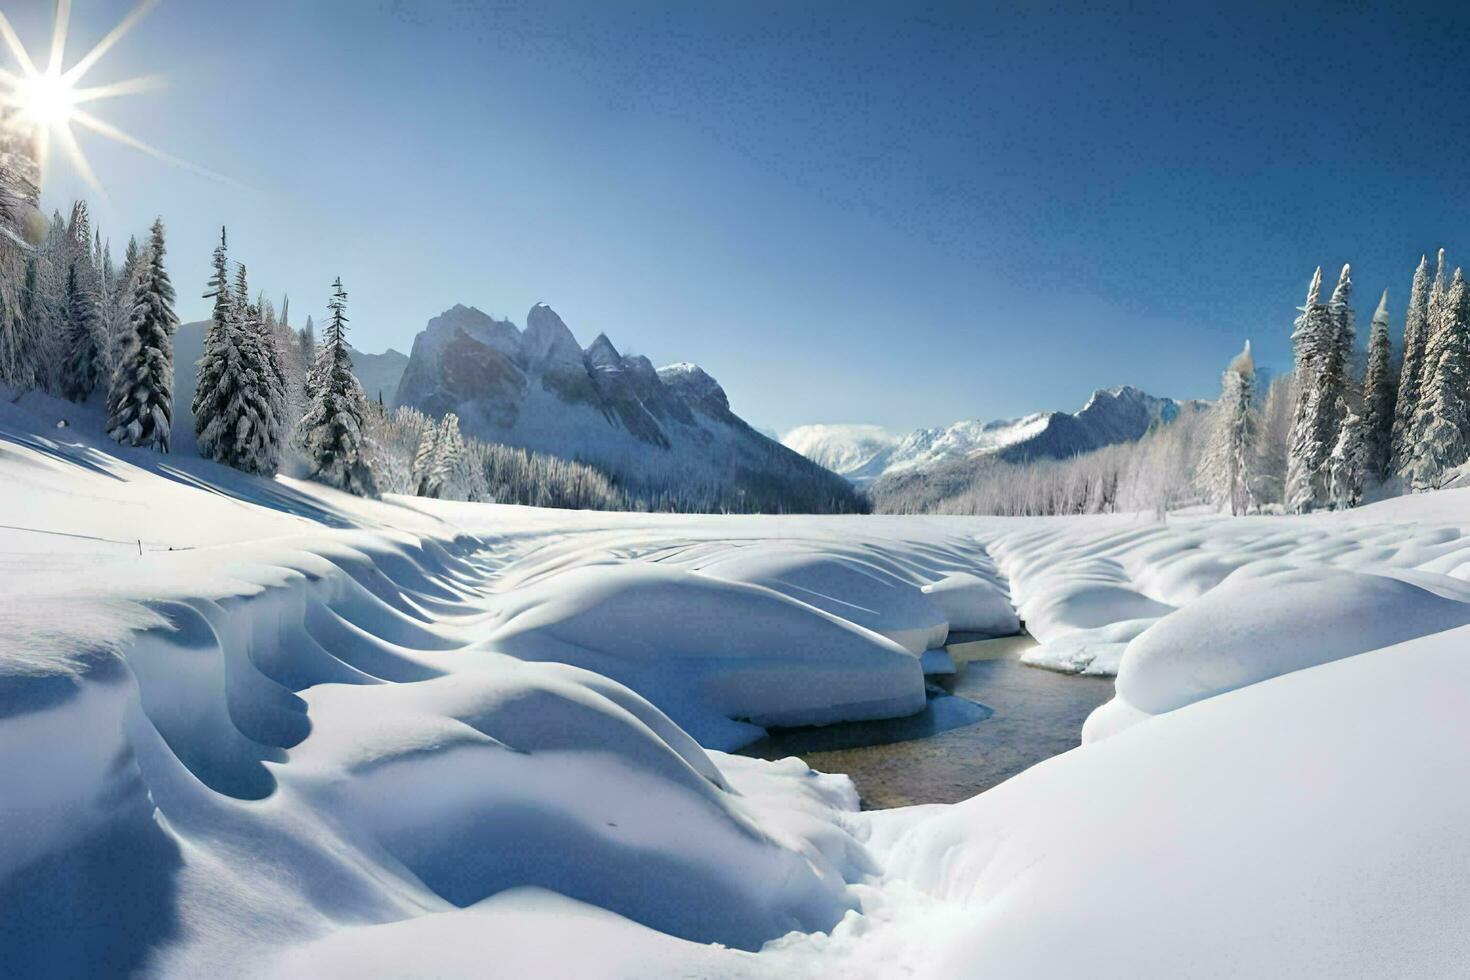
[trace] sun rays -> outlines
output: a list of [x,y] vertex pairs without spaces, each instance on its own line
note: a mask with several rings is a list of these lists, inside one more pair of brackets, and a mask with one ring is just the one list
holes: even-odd
[[0,141],[31,141],[38,175],[46,170],[53,147],[59,148],[79,177],[98,195],[106,194],[79,143],[75,131],[78,127],[169,163],[215,179],[224,178],[172,156],[127,133],[81,106],[105,100],[155,90],[164,83],[160,75],[147,75],[95,86],[81,86],[86,75],[159,1],[143,0],[70,68],[64,68],[71,9],[70,0],[57,0],[50,47],[45,66],[41,68],[25,47],[4,13],[0,11],[0,38],[12,59],[12,67],[0,68],[0,126],[8,131],[0,134]]

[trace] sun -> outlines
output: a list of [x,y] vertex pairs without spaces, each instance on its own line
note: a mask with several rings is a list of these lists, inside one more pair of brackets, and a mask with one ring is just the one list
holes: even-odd
[[15,86],[13,96],[14,103],[24,117],[37,127],[53,127],[70,121],[72,109],[76,102],[76,88],[58,73],[46,72],[30,78],[23,79]]
[[30,161],[38,188],[40,175],[47,167],[51,144],[58,144],[77,173],[100,197],[106,195],[77,141],[74,127],[79,127],[178,166],[215,179],[225,179],[162,152],[82,108],[84,104],[150,90],[162,85],[160,76],[152,75],[85,88],[79,84],[104,56],[158,1],[143,0],[79,60],[63,70],[71,7],[71,0],[57,0],[48,61],[43,69],[34,61],[4,14],[0,11],[0,37],[13,60],[13,67],[0,67],[0,159],[20,157]]

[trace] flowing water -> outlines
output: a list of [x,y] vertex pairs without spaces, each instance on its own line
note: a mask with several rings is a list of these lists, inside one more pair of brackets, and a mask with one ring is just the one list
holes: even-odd
[[1027,635],[967,643],[950,642],[949,650],[959,669],[953,677],[935,678],[928,710],[912,718],[848,723],[816,728],[775,730],[741,752],[768,760],[797,755],[815,770],[845,773],[853,779],[865,808],[884,808],[924,803],[951,803],[966,799],[1035,764],[1080,744],[1080,729],[1090,711],[1113,696],[1111,678],[1067,675],[1023,665],[1018,657],[1036,642]]

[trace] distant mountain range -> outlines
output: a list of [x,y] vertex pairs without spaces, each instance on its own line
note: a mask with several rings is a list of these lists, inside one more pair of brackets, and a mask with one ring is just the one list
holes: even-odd
[[1011,462],[1048,458],[1063,458],[1141,437],[1153,423],[1173,421],[1184,403],[1148,394],[1130,386],[1096,390],[1077,413],[1041,412],[1015,419],[985,422],[967,419],[948,426],[919,429],[900,437],[873,425],[819,424],[801,426],[786,433],[783,444],[864,488],[884,476],[925,469],[970,458],[989,457]]
[[354,372],[368,397],[375,401],[380,400],[389,407],[394,407],[394,400],[403,374],[409,362],[409,356],[390,348],[380,354],[371,354],[352,349],[351,356]]
[[413,406],[433,416],[456,412],[464,432],[482,439],[590,463],[650,500],[662,495],[707,503],[710,509],[823,512],[860,510],[867,505],[847,482],[752,428],[731,410],[724,389],[698,365],[681,363],[655,369],[647,357],[622,355],[604,333],[583,350],[561,318],[546,304],[537,304],[528,312],[525,329],[460,304],[433,318],[415,339],[392,404]]

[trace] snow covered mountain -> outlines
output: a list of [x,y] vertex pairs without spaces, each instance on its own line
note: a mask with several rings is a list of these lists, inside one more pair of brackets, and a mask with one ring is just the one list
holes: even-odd
[[900,439],[880,426],[859,424],[822,424],[818,423],[798,427],[789,431],[782,440],[783,444],[824,467],[847,478],[857,485],[865,485],[878,477],[887,468]]
[[882,476],[980,456],[992,456],[1012,463],[1041,458],[1063,458],[1140,437],[1156,422],[1174,420],[1181,406],[1174,399],[1155,397],[1130,386],[1096,390],[1078,413],[1050,412],[1036,413],[1015,419],[990,421],[964,420],[948,426],[919,429],[898,437],[879,427],[868,425],[806,425],[789,431],[782,443],[862,487]]
[[409,362],[409,357],[396,349],[390,348],[379,354],[366,353],[353,348],[351,354],[354,372],[368,397],[373,400],[381,399],[391,407],[403,374]]
[[529,310],[525,329],[460,304],[435,317],[416,338],[394,402],[437,416],[456,412],[466,433],[486,440],[591,463],[625,484],[678,496],[719,494],[718,506],[750,510],[850,511],[863,508],[863,501],[845,481],[755,430],[732,412],[721,385],[697,365],[682,363],[656,369],[646,356],[623,356],[603,333],[584,350],[560,317],[545,303]]

